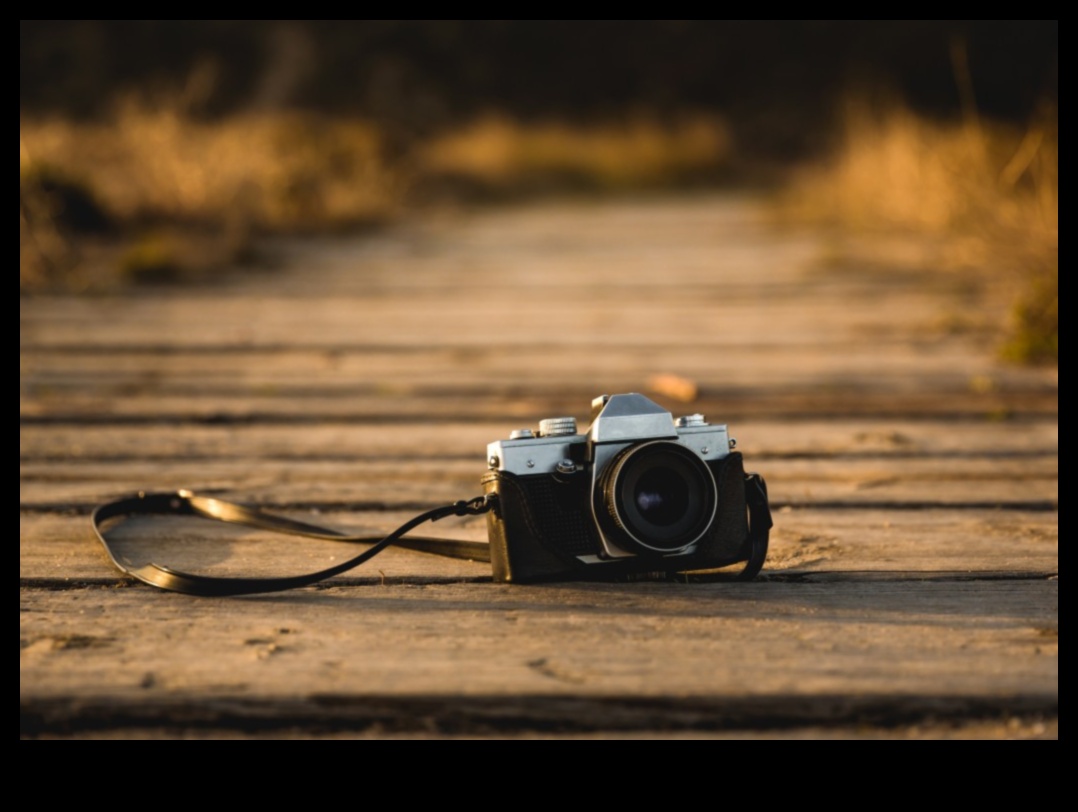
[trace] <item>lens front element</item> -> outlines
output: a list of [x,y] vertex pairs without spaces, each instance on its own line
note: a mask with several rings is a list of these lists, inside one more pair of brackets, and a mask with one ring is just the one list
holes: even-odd
[[599,481],[597,512],[604,511],[612,520],[612,530],[618,541],[641,552],[677,553],[699,539],[711,525],[716,511],[716,484],[710,470],[700,457],[679,443],[668,441],[653,441],[624,449],[612,462]]
[[644,520],[654,525],[668,527],[675,524],[685,516],[689,506],[689,485],[678,471],[665,465],[647,470],[638,478],[633,488],[633,500],[640,515]]

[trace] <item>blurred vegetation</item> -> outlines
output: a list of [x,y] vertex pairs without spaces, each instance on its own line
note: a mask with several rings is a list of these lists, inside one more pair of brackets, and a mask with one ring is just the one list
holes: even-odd
[[501,116],[489,115],[430,139],[418,153],[418,196],[448,184],[451,193],[467,195],[469,189],[483,196],[507,197],[549,190],[609,191],[714,185],[731,165],[732,144],[726,122],[716,115],[681,114],[662,121],[654,116],[637,115],[623,121],[583,125],[549,120],[527,124]]
[[882,104],[861,98],[849,102],[837,143],[829,156],[793,173],[781,201],[784,216],[797,222],[836,225],[853,232],[906,236],[935,245],[931,261],[938,270],[987,269],[994,275],[993,284],[1007,286],[1015,303],[1001,352],[1008,359],[1029,362],[1058,362],[1058,117],[1054,108],[1041,109],[1024,127],[970,116],[964,121],[939,122],[916,114],[894,100]]
[[[363,227],[393,219],[401,203],[401,174],[384,159],[381,132],[366,122],[292,112],[254,113],[210,121],[190,116],[176,104],[148,106],[127,101],[105,119],[86,121],[71,118],[23,116],[20,125],[21,154],[20,181],[22,256],[21,286],[25,292],[53,288],[67,279],[70,287],[91,288],[122,281],[170,275],[179,279],[186,268],[199,274],[252,259],[254,237],[259,234]],[[91,220],[110,224],[120,256],[109,256],[101,237],[107,229],[86,227]],[[180,254],[146,263],[147,256],[168,251],[167,245],[186,246]],[[143,266],[173,267],[167,275],[127,271]],[[112,279],[102,262],[121,272]]]
[[[608,124],[545,123],[528,125],[492,115],[431,136],[404,151],[390,147],[387,134],[372,121],[300,111],[266,111],[206,120],[184,112],[179,102],[150,104],[126,101],[105,118],[90,120],[24,114],[20,122],[21,290],[106,288],[127,281],[203,276],[219,268],[252,259],[257,235],[331,232],[378,226],[431,201],[490,201],[548,192],[598,193],[714,183],[730,164],[730,137],[723,119],[712,115],[681,115],[664,122],[644,115]],[[113,256],[105,250],[105,234],[115,237]]]
[[287,229],[351,223],[386,216],[397,195],[393,173],[382,157],[381,133],[367,122],[287,112],[238,115],[211,122],[192,117],[174,105],[143,105],[128,101],[102,120],[82,121],[65,118],[23,118],[20,127],[23,178],[31,179],[44,173],[81,179],[114,217],[127,223],[168,220],[182,223],[217,222],[239,215],[268,228]]
[[238,265],[261,262],[258,235],[366,228],[386,223],[431,202],[496,201],[537,194],[615,192],[744,184],[786,187],[784,212],[800,222],[830,223],[853,232],[906,233],[939,243],[943,265],[998,265],[1015,284],[1014,324],[1003,352],[1013,360],[1053,360],[1058,353],[1058,20],[1040,21],[258,21],[63,20],[20,22],[20,291],[109,290],[125,284],[207,277]]

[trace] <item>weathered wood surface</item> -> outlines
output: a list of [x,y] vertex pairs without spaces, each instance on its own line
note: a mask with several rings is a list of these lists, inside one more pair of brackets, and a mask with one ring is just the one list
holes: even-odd
[[[163,289],[110,297],[25,299],[21,302],[20,439],[21,733],[23,737],[786,737],[1055,738],[1058,734],[1058,399],[1056,370],[1012,367],[995,360],[986,326],[1006,317],[1005,303],[968,276],[926,272],[914,246],[858,268],[834,261],[830,236],[773,230],[752,199],[703,198],[594,205],[548,205],[425,220],[372,238],[275,244],[279,268],[227,277],[214,287]],[[766,476],[777,519],[765,572],[750,585],[697,576],[670,583],[493,585],[488,565],[395,550],[316,587],[275,595],[199,600],[133,584],[114,571],[90,534],[88,512],[100,502],[138,490],[193,488],[359,534],[384,534],[424,507],[478,494],[487,443],[549,415],[573,414],[584,424],[591,396],[641,390],[678,414],[700,412],[729,426],[750,467]],[[354,553],[353,547],[182,519],[134,519],[114,531],[125,556],[218,574],[289,574],[319,569]],[[425,533],[484,541],[483,518],[445,520]],[[684,392],[656,376],[677,376],[695,387]]]

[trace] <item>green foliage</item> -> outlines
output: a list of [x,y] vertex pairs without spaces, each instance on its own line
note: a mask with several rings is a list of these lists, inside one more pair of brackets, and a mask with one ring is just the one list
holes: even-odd
[[1014,309],[1015,324],[1011,336],[1003,348],[1003,355],[1007,359],[1024,363],[1058,363],[1058,266],[1050,272],[1040,275],[1029,287],[1026,293],[1016,303]]
[[163,283],[176,281],[181,276],[183,265],[174,241],[163,235],[157,234],[150,234],[142,237],[132,244],[123,254],[119,262],[120,272],[128,279],[137,283]]

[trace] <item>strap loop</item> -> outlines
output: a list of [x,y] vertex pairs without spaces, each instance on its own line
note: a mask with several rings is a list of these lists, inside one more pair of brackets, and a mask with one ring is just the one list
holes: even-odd
[[[186,490],[176,492],[146,493],[104,504],[95,509],[91,517],[93,531],[112,562],[119,570],[145,583],[167,590],[202,596],[231,596],[281,591],[310,585],[358,566],[373,557],[394,542],[406,548],[453,557],[489,562],[488,544],[421,537],[400,538],[418,525],[450,516],[479,515],[493,508],[493,501],[487,495],[425,511],[383,538],[352,536],[330,529],[297,521],[215,498],[200,496]],[[190,515],[287,534],[344,542],[372,544],[362,553],[333,567],[301,575],[273,578],[210,577],[175,570],[153,563],[140,567],[130,567],[121,562],[110,545],[102,526],[105,521],[116,517],[145,514]]]

